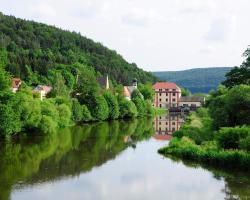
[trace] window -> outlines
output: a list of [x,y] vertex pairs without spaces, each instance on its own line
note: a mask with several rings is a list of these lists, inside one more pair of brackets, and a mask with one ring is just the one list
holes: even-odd
[[173,98],[173,102],[176,102],[176,100],[177,99]]
[[176,91],[176,89],[173,89],[173,91]]
[[170,90],[166,89],[164,90],[167,92]]
[[166,126],[165,130],[168,131],[168,128]]
[[161,122],[159,122],[159,125],[161,125]]
[[159,119],[161,119],[161,116],[159,116]]
[[172,128],[172,131],[175,131],[175,128]]
[[176,96],[176,93],[173,93],[173,96]]
[[162,107],[161,103],[159,106]]
[[168,122],[166,122],[166,125],[168,125]]
[[168,102],[168,98],[166,98],[166,102]]
[[162,89],[159,89],[159,91],[162,91]]
[[161,98],[159,100],[161,103]]
[[161,128],[159,128],[159,131],[161,131]]
[[172,122],[172,125],[175,125],[175,122]]
[[159,93],[159,96],[162,96],[162,93]]

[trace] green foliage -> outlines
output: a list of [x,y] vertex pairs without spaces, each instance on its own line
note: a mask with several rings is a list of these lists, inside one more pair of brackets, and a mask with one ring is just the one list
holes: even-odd
[[106,92],[104,95],[104,97],[108,105],[109,109],[109,119],[117,119],[119,116],[119,105],[116,97],[111,93],[110,92]]
[[137,98],[133,98],[133,101],[136,107],[138,112],[138,116],[141,117],[145,116],[147,114],[146,105],[145,101],[141,98],[135,97]]
[[0,92],[8,90],[10,90],[11,83],[11,79],[9,73],[7,73],[4,69],[0,67]]
[[66,104],[62,104],[57,107],[57,108],[59,116],[59,120],[58,123],[59,127],[62,127],[69,126],[71,121],[70,118],[71,120],[71,111],[70,106],[69,108]]
[[231,88],[237,85],[244,84],[250,85],[250,56],[249,51],[250,53],[250,48],[248,47],[249,48],[245,51],[244,55],[246,59],[240,67],[234,67],[231,71],[226,74],[226,79],[223,83],[225,86]]
[[109,115],[109,108],[107,103],[104,97],[95,93],[93,93],[87,97],[89,98],[87,99],[86,100],[86,104],[90,112],[92,117],[96,120],[103,120],[108,119]]
[[181,95],[184,96],[191,96],[192,93],[187,89],[183,87],[181,87]]
[[209,108],[212,118],[213,116],[215,128],[223,127],[228,126],[235,126],[239,125],[250,124],[250,115],[249,117],[250,109],[250,86],[244,85],[238,85],[240,86],[236,86],[229,90],[224,90],[225,93],[220,95],[220,94],[216,93],[215,97],[211,97],[209,104]]
[[56,131],[57,125],[56,123],[51,116],[49,116],[43,115],[41,119],[41,121],[39,125],[39,128],[42,133],[52,133]]
[[[20,77],[27,82],[31,82],[36,79],[42,83],[47,83],[54,80],[48,80],[47,76],[51,70],[55,70],[59,71],[64,80],[53,84],[66,85],[68,89],[72,89],[76,76],[76,74],[71,73],[72,66],[76,63],[80,63],[88,66],[92,66],[96,72],[100,72],[102,74],[109,74],[111,79],[123,84],[127,84],[131,83],[133,78],[137,78],[139,82],[144,83],[148,81],[153,82],[158,79],[150,73],[146,72],[139,68],[133,63],[129,63],[123,59],[123,57],[114,51],[109,49],[101,44],[82,36],[78,33],[74,32],[65,31],[55,27],[31,21],[23,20],[11,16],[1,15],[1,38],[4,38],[2,46],[5,47],[8,53],[8,61],[6,68],[12,75]],[[58,92],[62,95],[62,91],[55,91]],[[0,56],[3,51],[0,51]],[[73,74],[74,78],[70,75]]]
[[250,151],[250,135],[249,133],[247,137],[240,140],[240,145],[239,143],[240,149],[242,149],[248,151]]
[[228,149],[239,149],[239,144],[241,139],[245,139],[249,134],[250,136],[250,128],[244,127],[235,127],[233,128],[222,128],[218,133],[217,138],[218,144],[221,148]]
[[137,117],[138,114],[137,109],[135,105],[132,101],[129,101],[125,99],[123,99],[119,102],[119,106],[120,118],[132,118]]
[[143,97],[141,93],[138,89],[136,89],[132,92],[131,97],[132,100],[138,98],[139,99],[143,99]]
[[82,105],[81,107],[82,115],[82,121],[86,121],[84,122],[89,121],[93,118],[92,117],[91,114],[87,106],[86,105]]
[[138,88],[141,93],[146,101],[147,100],[153,101],[154,99],[155,93],[152,87],[152,84],[148,83],[146,84],[139,84]]
[[82,120],[83,116],[82,107],[80,103],[79,103],[77,99],[72,99],[72,117],[73,121],[78,122]]
[[249,171],[250,169],[250,154],[246,152],[237,150],[233,151],[229,150],[225,150],[221,151],[216,147],[216,143],[212,142],[208,142],[201,145],[197,145],[191,140],[185,137],[181,139],[175,138],[169,143],[171,144],[167,147],[161,148],[158,152],[165,155],[174,155],[180,158],[185,159],[191,160],[199,162],[210,165],[227,168],[237,169]]
[[153,74],[159,78],[164,81],[168,81],[177,83],[178,85],[183,87],[187,89],[193,93],[209,93],[210,90],[215,89],[216,89],[221,82],[225,80],[225,74],[231,70],[233,68],[227,67],[213,67],[209,68],[198,68],[187,70],[179,71],[153,72]]

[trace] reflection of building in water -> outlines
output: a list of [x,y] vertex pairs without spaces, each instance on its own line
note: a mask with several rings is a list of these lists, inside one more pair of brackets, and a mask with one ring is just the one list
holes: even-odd
[[173,135],[171,134],[178,130],[179,130],[182,125],[183,125],[185,116],[180,114],[171,114],[169,115],[156,117],[153,123],[154,123],[154,127],[156,131],[156,135]]

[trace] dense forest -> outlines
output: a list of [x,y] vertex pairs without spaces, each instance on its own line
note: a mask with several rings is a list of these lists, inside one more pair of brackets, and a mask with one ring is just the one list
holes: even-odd
[[225,80],[225,74],[231,70],[233,68],[227,67],[214,67],[210,68],[196,68],[187,70],[179,71],[174,71],[154,72],[153,74],[162,80],[174,82],[183,87],[189,90],[193,93],[208,93],[211,89],[216,89],[219,84],[223,81]]
[[[25,132],[41,133],[50,133],[54,132],[59,128],[71,126],[77,123],[140,117],[143,117],[155,114],[156,109],[152,108],[152,102],[154,94],[151,84],[156,78],[151,74],[140,69],[134,64],[130,64],[114,51],[112,51],[98,43],[84,37],[79,34],[66,31],[47,25],[15,18],[0,14],[0,136],[8,137],[14,134]],[[131,100],[127,100],[124,96],[122,83],[131,85],[135,77],[139,82],[138,89],[135,89],[131,95]],[[41,101],[40,94],[35,92],[33,88],[39,85],[47,87],[51,86],[52,90],[47,94],[45,99]],[[111,78],[109,91],[96,81],[102,75],[107,75]],[[12,93],[12,77],[20,77],[22,82],[16,93]],[[141,84],[147,82],[147,84]]]
[[7,16],[0,13],[0,46],[5,52],[1,53],[8,53],[8,62],[6,68],[11,74],[20,78],[28,82],[45,82],[45,83],[49,82],[46,77],[48,77],[54,69],[61,71],[66,69],[72,73],[73,73],[72,65],[78,63],[93,67],[96,72],[104,75],[108,74],[113,81],[124,84],[131,84],[132,79],[136,78],[142,83],[155,81],[157,79],[150,73],[139,69],[135,63],[131,64],[124,60],[121,55],[94,41],[83,36],[79,33],[67,31],[51,26],[45,24],[19,19],[12,16]]

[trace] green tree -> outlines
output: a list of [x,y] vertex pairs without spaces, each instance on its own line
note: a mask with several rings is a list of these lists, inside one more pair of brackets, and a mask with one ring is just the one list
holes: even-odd
[[104,120],[108,118],[109,116],[109,108],[107,103],[104,97],[98,94],[94,93],[93,93],[88,97],[87,102],[87,106],[90,112],[91,112],[91,116],[96,120]]
[[119,106],[120,118],[132,118],[137,117],[138,114],[137,109],[134,103],[131,101],[125,100],[127,99],[122,99],[121,101],[120,99]]
[[118,102],[116,98],[112,93],[108,92],[107,91],[104,95],[104,97],[108,105],[109,109],[109,118],[112,119],[117,119],[119,116],[119,106]]
[[7,73],[4,69],[0,67],[0,91],[10,90],[11,84],[11,79],[9,73]]
[[82,106],[80,104],[77,99],[72,99],[72,117],[73,121],[78,122],[82,120],[83,116],[82,110]]
[[143,96],[145,100],[148,100],[153,101],[154,99],[155,93],[152,87],[152,84],[150,83],[146,83],[148,84],[139,84],[139,90]]
[[82,115],[82,119],[81,120],[86,122],[91,120],[92,118],[91,114],[87,106],[86,105],[82,105],[81,108]]

